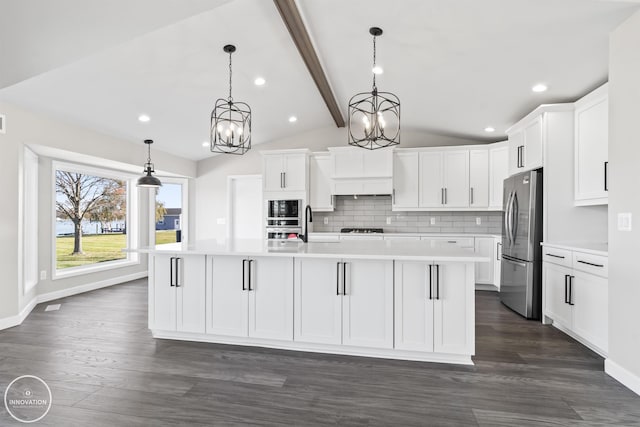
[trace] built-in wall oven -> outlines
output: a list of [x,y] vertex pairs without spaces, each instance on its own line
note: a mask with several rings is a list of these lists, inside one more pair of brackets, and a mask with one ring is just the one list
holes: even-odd
[[266,223],[266,232],[268,240],[286,240],[297,239],[302,233],[302,200],[268,200],[266,210],[267,214]]

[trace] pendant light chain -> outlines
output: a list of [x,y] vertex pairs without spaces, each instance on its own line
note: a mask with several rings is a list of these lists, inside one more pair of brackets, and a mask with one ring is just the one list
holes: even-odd
[[232,52],[229,52],[229,95],[228,99],[231,103],[232,101],[232,56]]
[[150,144],[147,144],[148,150],[148,155],[147,162],[148,164],[151,163],[150,150]]
[[376,74],[374,70],[375,70],[376,64],[376,37],[374,34],[373,41],[373,65],[372,69],[373,75],[373,90],[376,91]]

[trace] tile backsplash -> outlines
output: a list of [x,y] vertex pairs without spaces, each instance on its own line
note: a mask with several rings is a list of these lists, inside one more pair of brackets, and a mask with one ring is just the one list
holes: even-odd
[[[336,196],[334,212],[314,212],[313,219],[313,232],[339,232],[341,228],[349,227],[356,228],[383,228],[386,233],[403,232],[448,233],[477,233],[500,234],[502,229],[502,212],[489,212],[485,211],[473,212],[434,211],[408,212],[391,212],[391,196],[360,196],[356,199],[352,196]],[[476,219],[480,218],[481,225],[476,224]],[[435,224],[431,225],[431,218],[435,219]],[[389,217],[391,224],[386,224]],[[326,218],[328,219],[328,223],[324,224]]]

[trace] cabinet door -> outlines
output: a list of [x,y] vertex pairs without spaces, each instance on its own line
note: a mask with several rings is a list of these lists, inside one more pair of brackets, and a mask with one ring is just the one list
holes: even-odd
[[310,258],[296,258],[294,272],[295,270],[294,291],[295,299],[294,308],[295,312],[294,321],[295,328],[294,341],[329,344],[342,344],[342,322],[341,271],[339,265],[340,259]]
[[406,152],[408,153],[394,152],[392,209],[411,208],[417,208],[419,196],[419,157],[417,152]]
[[211,268],[211,276],[208,281],[209,290],[207,297],[207,328],[206,332],[211,334],[244,337],[248,335],[248,291],[243,290],[243,270],[246,263],[243,263],[243,257],[235,256],[214,256],[208,258]]
[[443,207],[443,189],[444,191],[442,164],[443,166],[442,152],[421,152],[419,155],[419,203],[420,207]]
[[468,150],[461,150],[459,151],[445,151],[443,155],[443,174],[445,193],[445,207],[469,207],[469,154]]
[[430,286],[429,264],[420,262],[396,262],[394,274],[395,292],[394,302],[395,306],[395,341],[394,348],[404,350],[433,352],[433,293]]
[[173,267],[173,259],[176,255],[170,255],[156,254],[152,256],[153,270],[153,292],[150,296],[150,314],[149,318],[150,328],[159,330],[170,331],[175,331],[177,325],[176,321],[177,317],[176,292],[175,283],[175,279]]
[[263,155],[263,188],[265,192],[270,191],[282,191],[284,169],[283,164],[283,155]]
[[524,129],[525,141],[524,158],[522,162],[525,166],[526,171],[539,168],[543,166],[543,139],[542,116],[539,116],[530,124]]
[[556,322],[568,328],[572,328],[572,306],[565,302],[566,297],[565,292],[566,277],[572,275],[572,270],[567,268],[544,262],[543,265],[543,296],[545,304],[545,315],[551,318]]
[[333,197],[331,193],[331,159],[329,154],[311,155],[309,162],[309,171],[310,205],[314,211],[334,211],[333,201]]
[[494,284],[497,288],[499,292],[500,289],[501,279],[501,270],[502,248],[502,243],[501,238],[494,238],[494,263],[493,261],[494,269]]
[[469,150],[469,207],[485,208],[489,206],[489,152],[487,149]]
[[475,263],[475,283],[480,284],[494,284],[494,263],[495,256],[494,252],[495,246],[495,239],[491,237],[487,238],[483,238],[475,237],[475,253],[481,256],[488,257],[491,261],[482,263],[481,262]]
[[606,352],[608,351],[608,283],[607,279],[586,273],[574,270],[572,282],[573,324],[573,330],[579,335],[589,342]]
[[247,282],[249,298],[249,329],[248,333],[250,337],[293,341],[293,335],[293,258],[269,257],[257,257],[250,262],[250,283]]
[[473,281],[474,271],[473,263],[438,263],[433,267],[437,267],[434,280],[435,295],[434,306],[434,352],[457,354],[474,354],[475,330],[474,285]]
[[307,167],[306,156],[305,154],[288,154],[283,156],[284,168],[283,186],[286,191],[302,191],[306,190],[306,185],[307,181],[306,174]]
[[509,175],[515,174],[521,171],[519,164],[520,160],[520,147],[524,146],[524,131],[519,131],[508,135],[508,165]]
[[509,147],[505,145],[505,146],[489,150],[489,172],[490,176],[489,183],[489,207],[500,209],[503,207],[503,187],[504,181],[509,175]]
[[190,255],[177,258],[178,273],[177,290],[177,331],[196,333],[205,333],[206,319],[206,278],[205,255]]
[[575,201],[587,201],[581,204],[607,204],[607,189],[606,164],[608,160],[608,99],[606,96],[595,102],[576,109],[575,114],[575,169]]
[[393,348],[393,261],[387,261],[345,260],[345,277],[343,301],[343,345],[383,348]]

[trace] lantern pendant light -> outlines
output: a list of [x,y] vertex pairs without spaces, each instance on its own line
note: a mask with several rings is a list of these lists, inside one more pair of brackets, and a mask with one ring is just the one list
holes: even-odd
[[369,32],[373,37],[373,83],[371,92],[365,92],[354,95],[349,102],[348,138],[349,145],[356,146],[372,150],[400,144],[400,102],[397,96],[388,92],[379,92],[376,85],[376,73],[381,72],[376,66],[376,37],[381,36],[383,32],[379,27],[370,27]]
[[150,151],[150,147],[152,143],[153,145],[153,140],[148,139],[143,142],[147,145],[148,152],[148,156],[147,161],[144,166],[144,171],[145,175],[141,177],[137,180],[137,187],[156,188],[161,187],[162,185],[161,181],[156,177],[151,174],[155,173],[154,166],[151,162]]
[[229,95],[227,99],[218,99],[211,114],[210,129],[210,148],[212,152],[228,154],[237,154],[241,155],[247,152],[251,147],[251,109],[246,103],[240,102],[234,102],[232,96],[232,62],[231,58],[236,49],[235,45],[225,45],[222,50],[229,55]]

